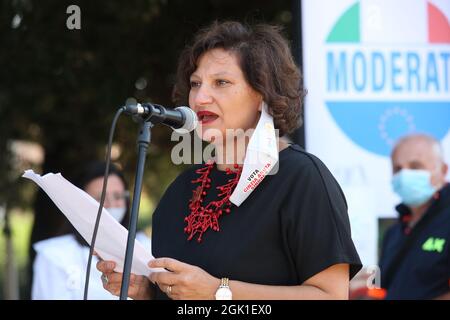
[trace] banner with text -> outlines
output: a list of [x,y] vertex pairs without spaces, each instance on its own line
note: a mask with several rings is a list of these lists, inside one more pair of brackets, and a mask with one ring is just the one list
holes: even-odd
[[305,133],[307,150],[320,157],[336,177],[347,197],[354,241],[365,265],[377,264],[378,257],[378,218],[396,217],[394,207],[400,200],[392,191],[390,182],[391,178],[390,151],[398,138],[409,133],[424,132],[434,136],[442,143],[448,164],[450,157],[450,0],[339,0],[302,0],[302,34],[304,78],[308,93],[305,104]]

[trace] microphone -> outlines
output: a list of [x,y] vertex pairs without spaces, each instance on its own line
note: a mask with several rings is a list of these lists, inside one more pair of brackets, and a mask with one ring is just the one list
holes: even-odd
[[123,107],[125,113],[132,115],[137,115],[142,117],[144,121],[150,121],[154,124],[161,123],[170,127],[176,132],[182,134],[193,131],[198,126],[198,119],[196,114],[190,107],[183,106],[172,109],[166,108],[160,105],[148,103],[138,104]]

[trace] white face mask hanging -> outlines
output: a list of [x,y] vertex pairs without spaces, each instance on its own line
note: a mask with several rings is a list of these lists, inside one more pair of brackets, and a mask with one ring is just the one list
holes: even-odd
[[236,187],[229,200],[237,206],[240,206],[268,174],[275,174],[278,170],[278,141],[277,137],[278,130],[275,130],[273,118],[268,112],[268,105],[263,100],[261,111],[261,115],[254,132],[248,144],[244,161],[242,174]]

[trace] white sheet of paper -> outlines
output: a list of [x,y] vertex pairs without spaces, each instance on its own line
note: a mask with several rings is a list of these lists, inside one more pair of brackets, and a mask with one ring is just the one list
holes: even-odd
[[[26,170],[22,176],[31,180],[40,186],[88,243],[92,241],[92,236],[99,205],[99,203],[84,191],[75,186],[67,180],[60,174],[49,173],[41,176],[32,170]],[[95,246],[95,250],[102,259],[116,262],[115,272],[123,272],[124,260],[128,233],[127,229],[117,222],[104,207],[101,217]],[[148,250],[136,239],[135,244],[131,272],[135,274],[148,276],[153,272],[160,272],[166,270],[159,268],[153,269],[147,266],[148,262],[154,258]]]

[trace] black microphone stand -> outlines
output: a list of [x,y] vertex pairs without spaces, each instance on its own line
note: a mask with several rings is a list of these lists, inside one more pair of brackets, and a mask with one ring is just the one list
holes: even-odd
[[130,217],[129,230],[126,249],[122,281],[120,295],[120,300],[126,300],[128,296],[128,292],[131,270],[133,255],[136,234],[140,201],[141,195],[145,161],[146,159],[147,150],[151,140],[151,129],[154,125],[154,123],[137,116],[133,117],[140,125],[139,135],[137,140],[138,152],[138,159],[136,167],[136,172],[132,205]]

